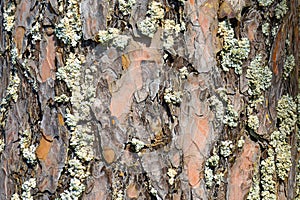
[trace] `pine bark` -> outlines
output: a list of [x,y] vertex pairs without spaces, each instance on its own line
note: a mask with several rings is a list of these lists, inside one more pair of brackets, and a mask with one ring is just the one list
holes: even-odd
[[[0,155],[0,199],[12,199],[13,194],[34,199],[54,199],[75,191],[72,180],[79,180],[83,190],[69,199],[248,199],[257,184],[257,199],[266,199],[264,183],[264,162],[270,158],[274,158],[275,171],[271,179],[275,184],[273,192],[277,199],[300,199],[300,189],[299,73],[299,0],[287,1],[287,10],[281,15],[278,10],[282,0],[276,0],[267,6],[261,6],[260,1],[248,0],[158,0],[164,15],[160,18],[149,12],[152,1],[138,1],[124,10],[121,6],[123,1],[87,0],[75,1],[53,0],[38,1],[34,0],[5,0],[0,2],[0,77],[1,81],[0,92],[1,101],[0,114],[1,139],[5,145]],[[222,66],[224,59],[225,39],[220,30],[221,22],[227,22],[233,30],[233,37],[237,41],[247,38],[250,43],[249,52],[246,59],[241,60],[241,74],[236,73],[235,68],[230,67],[226,71]],[[289,148],[291,163],[284,178],[280,179],[278,160],[281,154],[277,150],[272,134],[286,125],[285,118],[298,120],[289,127],[290,131],[281,142]],[[259,54],[262,58],[260,64],[271,71],[270,87],[263,88],[257,97],[249,92],[253,87],[249,80],[249,67]],[[278,115],[280,100],[287,95],[298,107],[286,106],[292,111],[283,119]],[[141,30],[140,23],[148,17],[155,21],[156,30],[150,38]],[[173,20],[182,27],[178,33],[172,29],[173,44],[168,47],[167,20]],[[249,126],[249,109],[254,100],[261,100],[251,113],[259,119],[258,128]],[[98,31],[106,31],[113,27],[119,31],[117,36],[103,43]],[[114,43],[119,34],[126,37],[127,44],[123,48]],[[67,18],[78,23],[63,27],[58,26]],[[287,58],[292,55],[294,59],[291,70],[287,72]],[[80,170],[70,164],[70,160],[77,160],[84,167]],[[23,183],[33,178],[37,184],[31,187]],[[67,65],[75,67],[78,61],[80,68],[65,69]],[[225,120],[228,115],[232,117],[234,125]],[[73,32],[68,37],[64,35],[69,27]],[[237,113],[236,117],[231,115],[230,108]],[[65,71],[64,75],[58,75],[60,69]],[[268,155],[270,149],[275,152],[273,156]],[[75,116],[75,125],[70,116]],[[211,160],[218,157],[216,164]],[[230,62],[235,58],[228,56]],[[72,40],[76,34],[79,38]]]

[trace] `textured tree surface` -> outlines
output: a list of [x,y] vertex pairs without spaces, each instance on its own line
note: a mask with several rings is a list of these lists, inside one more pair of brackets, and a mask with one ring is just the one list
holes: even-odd
[[0,126],[1,130],[0,145],[0,199],[156,199],[300,199],[300,149],[299,112],[300,98],[299,93],[299,1],[295,0],[147,0],[43,0],[1,0],[0,5],[0,79]]

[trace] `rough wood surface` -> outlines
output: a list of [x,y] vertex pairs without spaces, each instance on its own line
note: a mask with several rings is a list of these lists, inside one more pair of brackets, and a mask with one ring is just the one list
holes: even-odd
[[147,1],[123,0],[68,0],[2,0],[0,4],[0,98],[0,178],[0,199],[116,199],[172,199],[176,200],[195,199],[300,199],[300,189],[299,72],[299,1],[271,0],[151,0]]

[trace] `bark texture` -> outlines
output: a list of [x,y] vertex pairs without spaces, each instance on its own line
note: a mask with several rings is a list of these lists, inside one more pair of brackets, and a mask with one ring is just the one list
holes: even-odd
[[162,199],[300,199],[300,156],[299,107],[300,103],[299,88],[299,1],[271,0],[159,0],[155,1],[115,0],[110,1],[102,0],[43,0],[2,0],[0,4],[0,82],[0,127],[1,131],[0,144],[0,199]]

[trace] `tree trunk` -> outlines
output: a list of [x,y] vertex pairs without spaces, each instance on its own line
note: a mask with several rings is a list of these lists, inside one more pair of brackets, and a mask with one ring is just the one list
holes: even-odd
[[83,0],[79,1],[53,0],[40,1],[32,0],[5,0],[0,2],[1,11],[0,42],[0,67],[1,87],[0,123],[1,133],[0,144],[1,166],[0,199],[179,199],[300,199],[300,130],[299,107],[300,103],[299,86],[299,1],[273,0],[165,0],[147,1],[125,0]]

